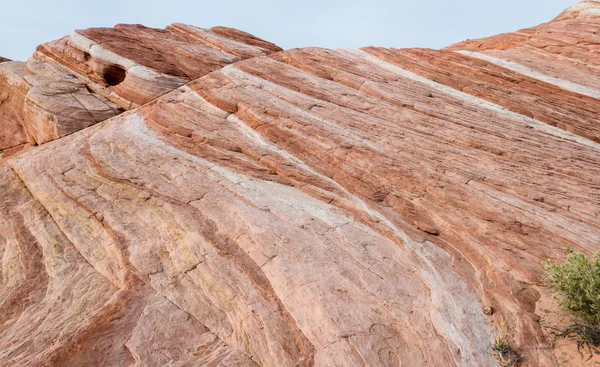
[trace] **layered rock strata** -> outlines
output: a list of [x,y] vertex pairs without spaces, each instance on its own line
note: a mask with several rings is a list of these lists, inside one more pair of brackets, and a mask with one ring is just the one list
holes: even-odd
[[[241,31],[219,27],[208,30],[177,24],[158,30],[135,25],[78,31],[72,36],[40,46],[29,63],[2,62],[0,120],[6,148],[28,146],[5,156],[0,166],[0,359],[11,365],[235,366],[497,366],[490,349],[504,319],[510,321],[510,341],[530,366],[591,365],[598,359],[582,360],[574,348],[551,348],[542,326],[549,314],[559,312],[544,281],[541,260],[563,258],[565,246],[591,255],[600,248],[600,148],[596,65],[600,4],[588,0],[564,12],[552,22],[512,34],[458,44],[443,50],[365,48],[360,50],[296,49],[286,51]],[[60,98],[46,99],[46,115],[27,114],[17,108],[41,93],[31,92],[51,77],[51,84],[70,83],[71,89],[61,95],[74,99],[92,98],[113,109],[87,125],[71,125],[69,132],[41,137]],[[548,71],[575,60],[579,63],[554,76]],[[125,76],[110,70],[111,65],[127,71]]]
[[174,24],[163,30],[134,25],[118,25],[114,28],[98,28],[76,31],[71,36],[39,46],[32,58],[27,62],[5,62],[0,65],[0,116],[2,123],[0,133],[0,152],[28,144],[41,144],[73,133],[147,102],[205,74],[246,58],[270,54],[280,48],[246,33],[221,27],[211,30],[178,24]]

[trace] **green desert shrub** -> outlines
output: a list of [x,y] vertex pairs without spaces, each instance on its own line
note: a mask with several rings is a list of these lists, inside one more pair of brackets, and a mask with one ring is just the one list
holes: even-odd
[[592,258],[567,248],[568,255],[564,263],[560,264],[547,260],[542,264],[547,273],[551,285],[561,293],[560,305],[578,318],[574,323],[568,326],[559,326],[545,325],[556,338],[569,338],[576,341],[578,349],[583,356],[583,350],[588,349],[590,357],[595,353],[600,353],[598,347],[600,343],[600,250]]
[[600,324],[600,251],[592,258],[568,248],[568,254],[563,264],[558,264],[550,260],[544,261],[543,267],[546,271],[551,284],[556,289],[561,293],[560,305],[588,324],[596,326]]

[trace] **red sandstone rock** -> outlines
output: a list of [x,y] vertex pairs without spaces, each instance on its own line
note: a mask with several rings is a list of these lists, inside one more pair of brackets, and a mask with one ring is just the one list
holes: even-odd
[[49,63],[31,60],[27,63],[17,62],[7,62],[0,64],[0,86],[1,90],[0,119],[4,121],[0,133],[0,151],[25,143],[39,144],[53,140],[90,126],[98,122],[116,115],[124,110],[105,98],[90,91],[85,84],[68,71]]
[[[600,125],[598,115],[600,108],[600,99],[564,90],[559,87],[495,65],[489,62],[446,50],[410,49],[389,49],[368,47],[365,51],[393,64],[458,90],[499,105],[519,114],[550,124],[600,143]],[[448,73],[449,68],[452,72]]]
[[97,28],[74,32],[71,36],[39,46],[33,57],[27,63],[5,62],[0,67],[0,103],[0,152],[26,143],[41,144],[70,134],[117,115],[166,93],[190,81],[227,65],[245,58],[267,55],[279,48],[248,34],[224,29],[217,32],[174,23],[165,30],[149,28],[139,25],[118,25],[114,28]]
[[127,109],[143,104],[184,84],[227,65],[245,58],[271,54],[274,50],[280,50],[275,46],[250,35],[244,38],[235,33],[231,36],[226,32],[214,32],[210,30],[179,24],[171,25],[164,30],[145,27],[141,25],[129,25],[121,24],[111,28],[94,28],[75,32],[69,37],[39,46],[33,58],[55,62],[72,70],[94,90]]
[[595,98],[600,99],[600,74],[597,70],[600,66],[600,34],[597,29],[600,21],[600,2],[593,0],[583,1],[568,9],[551,22],[531,28],[478,40],[471,40],[453,45],[448,49],[475,52],[472,56],[486,57],[502,66],[509,66],[530,74],[541,77],[545,80],[562,82],[562,87],[570,87],[588,95],[592,94]]
[[[0,65],[0,328],[0,359],[9,365],[196,366],[495,366],[490,349],[502,317],[511,321],[511,342],[529,366],[591,365],[599,359],[583,361],[572,345],[551,349],[539,321],[560,314],[539,263],[546,258],[562,258],[566,245],[589,254],[600,249],[600,135],[597,111],[600,106],[593,83],[580,84],[568,68],[564,80],[543,73],[568,57],[543,46],[560,36],[562,49],[584,66],[578,72],[594,70],[599,60],[591,45],[578,44],[599,21],[596,2],[585,1],[552,22],[513,34],[460,44],[445,50],[365,48],[361,50],[294,49],[286,51],[241,31],[220,27],[208,30],[175,23],[162,31],[133,24],[74,32],[72,36],[40,46],[29,63],[7,62]],[[535,71],[498,58],[499,53],[531,46],[534,39],[540,51]],[[566,28],[575,35],[553,35],[554,30]],[[472,50],[476,44],[480,54],[451,51]]]

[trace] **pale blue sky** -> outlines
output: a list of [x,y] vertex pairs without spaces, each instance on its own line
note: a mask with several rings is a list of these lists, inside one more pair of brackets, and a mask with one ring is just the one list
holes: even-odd
[[519,29],[550,20],[566,8],[575,4],[577,0],[375,0],[368,1],[343,0],[304,0],[296,1],[254,0],[250,1],[200,0],[11,0],[2,3],[0,19],[0,55],[17,60],[25,60],[33,53],[37,45],[70,34],[72,30],[93,27],[108,27],[118,23],[138,23],[161,28],[175,21],[205,27],[220,25],[234,27],[254,34],[275,43],[284,48],[315,46],[334,48],[356,48],[369,45],[393,47],[424,47],[439,48],[469,38],[476,38]]

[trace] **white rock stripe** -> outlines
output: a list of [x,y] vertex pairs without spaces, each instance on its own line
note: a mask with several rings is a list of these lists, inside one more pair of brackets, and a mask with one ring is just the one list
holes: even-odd
[[476,52],[468,51],[454,51],[456,52],[471,57],[486,61],[496,65],[524,75],[558,87],[565,90],[595,98],[600,100],[600,91],[586,86],[547,75],[536,71],[527,67],[511,61]]
[[340,51],[354,54],[397,74],[407,78],[429,86],[439,91],[486,109],[513,120],[520,122],[537,130],[556,137],[580,144],[600,152],[600,144],[580,136],[547,124],[509,110],[501,106],[436,82],[378,58],[361,50],[347,49],[340,50]]
[[589,15],[600,15],[600,2],[594,1],[583,1],[567,9],[567,12],[578,12]]
[[76,32],[72,33],[70,38],[72,45],[80,50],[88,53],[93,56],[96,60],[109,65],[117,65],[124,68],[130,73],[143,80],[153,80],[160,79],[162,84],[169,84],[173,90],[190,81],[189,80],[161,73],[155,70],[137,63],[131,60],[106,49],[96,42]]
[[[431,296],[436,306],[430,311],[431,320],[439,334],[452,341],[448,343],[450,349],[455,355],[455,362],[460,366],[468,366],[495,365],[488,352],[491,345],[493,333],[491,325],[481,314],[482,305],[479,300],[452,266],[452,258],[445,250],[428,241],[417,242],[410,238],[407,233],[392,223],[387,217],[352,193],[336,181],[321,174],[297,157],[268,140],[234,114],[230,114],[213,105],[187,86],[179,88],[187,93],[189,98],[193,97],[201,109],[216,116],[224,117],[244,133],[250,140],[271,151],[284,157],[305,170],[332,184],[349,198],[358,209],[364,211],[384,224],[398,237],[404,241],[405,246],[415,254],[417,259],[407,255],[401,247],[397,247],[394,260],[400,263],[408,261],[419,273],[431,291]],[[231,179],[235,174],[238,178],[243,176],[216,165],[212,168],[231,181],[242,183],[242,179]],[[303,209],[331,225],[341,225],[323,215],[304,207]],[[468,325],[468,332],[473,338],[465,337],[465,325]],[[323,207],[331,207],[328,203]],[[226,68],[234,69],[233,65]],[[475,345],[472,340],[478,341]],[[249,184],[251,180],[245,179]]]

